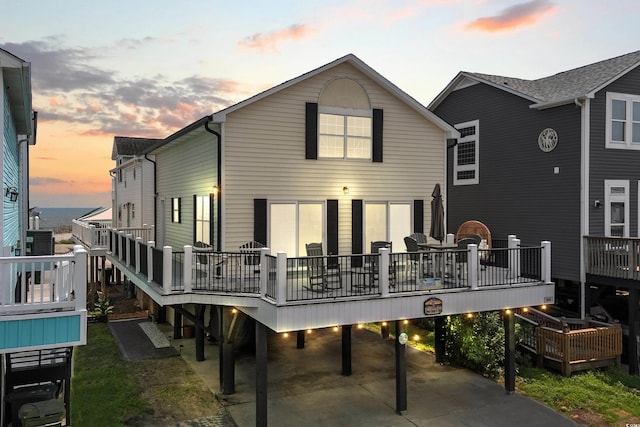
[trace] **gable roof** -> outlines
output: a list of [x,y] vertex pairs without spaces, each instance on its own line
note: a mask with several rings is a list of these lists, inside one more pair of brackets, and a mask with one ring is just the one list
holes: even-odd
[[630,53],[559,73],[554,75],[534,80],[528,80],[502,76],[468,72],[460,72],[434,100],[428,106],[429,110],[433,110],[454,90],[476,83],[484,83],[532,101],[531,108],[541,109],[571,103],[580,98],[594,98],[595,93],[640,65],[640,50]]
[[118,156],[133,156],[142,154],[150,147],[163,139],[143,138],[129,137],[119,136],[115,136],[112,151],[112,160],[116,160]]
[[271,88],[245,100],[224,109],[212,115],[212,121],[218,123],[225,121],[226,115],[275,93],[279,92],[336,66],[346,63],[351,65],[393,94],[402,101],[411,107],[421,115],[432,122],[437,126],[444,131],[449,132],[453,135],[457,135],[457,131],[447,123],[431,112],[416,100],[405,92],[400,89],[353,54],[348,54],[320,67]]
[[144,151],[144,154],[152,152],[164,146],[195,130],[200,129],[210,123],[221,123],[225,121],[227,114],[240,109],[301,82],[320,73],[344,63],[349,63],[380,85],[388,90],[424,117],[432,122],[438,127],[447,133],[448,139],[459,136],[458,131],[425,107],[412,97],[389,81],[354,55],[348,54],[334,61],[266,90],[247,99],[217,112],[199,119],[164,139],[158,140]]

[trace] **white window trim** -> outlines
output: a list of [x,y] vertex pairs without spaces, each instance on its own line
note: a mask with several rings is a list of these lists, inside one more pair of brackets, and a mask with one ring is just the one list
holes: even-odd
[[[625,219],[623,237],[629,237],[629,226],[630,222],[629,213],[629,204],[630,200],[629,195],[629,180],[604,180],[604,197],[605,201],[604,206],[605,210],[604,233],[605,236],[611,236],[611,202],[624,202],[624,211]],[[624,196],[611,196],[611,187],[625,187],[625,192]]]
[[[479,138],[480,140],[479,131],[479,120],[474,120],[457,124],[454,127],[458,129],[474,126],[476,131],[474,136],[465,138],[460,137],[458,144],[465,142],[472,138],[475,138],[475,160],[474,164],[461,166],[458,165],[458,145],[456,145],[454,149],[453,166],[453,185],[473,185],[479,183]],[[475,177],[472,179],[457,179],[458,172],[464,171],[468,171],[473,169],[475,172]]]
[[[616,149],[640,150],[640,143],[632,142],[632,127],[633,123],[632,110],[632,102],[640,102],[640,95],[625,94],[612,92],[606,92],[606,113],[605,136],[605,148]],[[621,100],[627,102],[627,116],[625,122],[625,141],[611,141],[612,121],[612,110],[611,105],[613,100]]]
[[[330,157],[318,156],[319,159],[336,159],[360,161],[371,161],[373,157],[373,110],[368,110],[348,108],[325,106],[318,106],[318,124],[320,121],[320,114],[326,114],[343,116],[345,133],[343,143],[343,157]],[[371,149],[368,158],[356,158],[348,157],[347,153],[348,153],[347,139],[348,135],[347,118],[348,116],[353,117],[365,117],[371,119],[371,134],[369,141]],[[320,143],[320,138],[321,134],[318,127],[318,143]]]

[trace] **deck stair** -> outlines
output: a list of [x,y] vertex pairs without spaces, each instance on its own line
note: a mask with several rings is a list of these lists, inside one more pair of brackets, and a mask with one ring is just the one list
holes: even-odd
[[552,316],[539,310],[530,308],[516,310],[515,315],[521,325],[522,339],[519,344],[523,348],[535,355],[537,363],[540,367],[546,367],[559,370],[564,376],[569,376],[574,372],[613,365],[620,366],[620,359],[622,352],[622,329],[619,323],[612,324],[596,321],[588,317],[583,320]]

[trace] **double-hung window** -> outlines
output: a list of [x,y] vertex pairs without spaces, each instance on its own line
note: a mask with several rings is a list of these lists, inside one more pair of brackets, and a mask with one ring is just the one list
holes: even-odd
[[631,149],[640,150],[640,95],[633,95],[608,92],[606,96],[606,148],[625,149]]
[[464,185],[479,184],[479,120],[456,124],[455,127],[460,133],[460,137],[457,144],[454,149],[453,170],[453,181],[454,185]]
[[605,235],[616,237],[629,237],[629,181],[623,180],[605,180]]
[[171,206],[171,222],[176,223],[181,223],[181,198],[172,198],[171,201],[172,205]]
[[361,111],[357,110],[343,111],[333,108],[328,111],[321,111],[319,115],[319,130],[318,153],[318,158],[361,159],[370,160],[372,157],[372,124],[371,111]]

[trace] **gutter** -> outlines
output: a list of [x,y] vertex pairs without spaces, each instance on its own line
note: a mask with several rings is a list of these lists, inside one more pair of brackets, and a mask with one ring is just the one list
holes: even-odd
[[148,154],[144,154],[144,159],[152,163],[153,165],[153,182],[154,204],[154,210],[153,208],[154,216],[154,241],[157,242],[157,237],[156,235],[158,227],[157,226],[157,195],[158,197],[157,188],[157,180],[156,165],[156,161],[152,160],[146,156]]
[[582,100],[583,102],[588,99],[592,99],[596,96],[592,93],[589,93],[582,96],[576,97],[572,97],[560,100],[553,101],[547,102],[536,103],[529,106],[530,109],[534,109],[541,110],[555,107],[568,104],[574,103],[579,106],[582,106],[578,103]]
[[210,133],[211,133],[217,137],[217,198],[216,203],[217,201],[217,218],[216,225],[217,231],[216,240],[217,250],[221,250],[221,246],[222,208],[221,196],[222,192],[221,185],[221,169],[222,165],[221,158],[221,146],[222,138],[221,134],[214,130],[209,127],[209,123],[214,119],[209,115],[209,120],[204,123],[204,128]]

